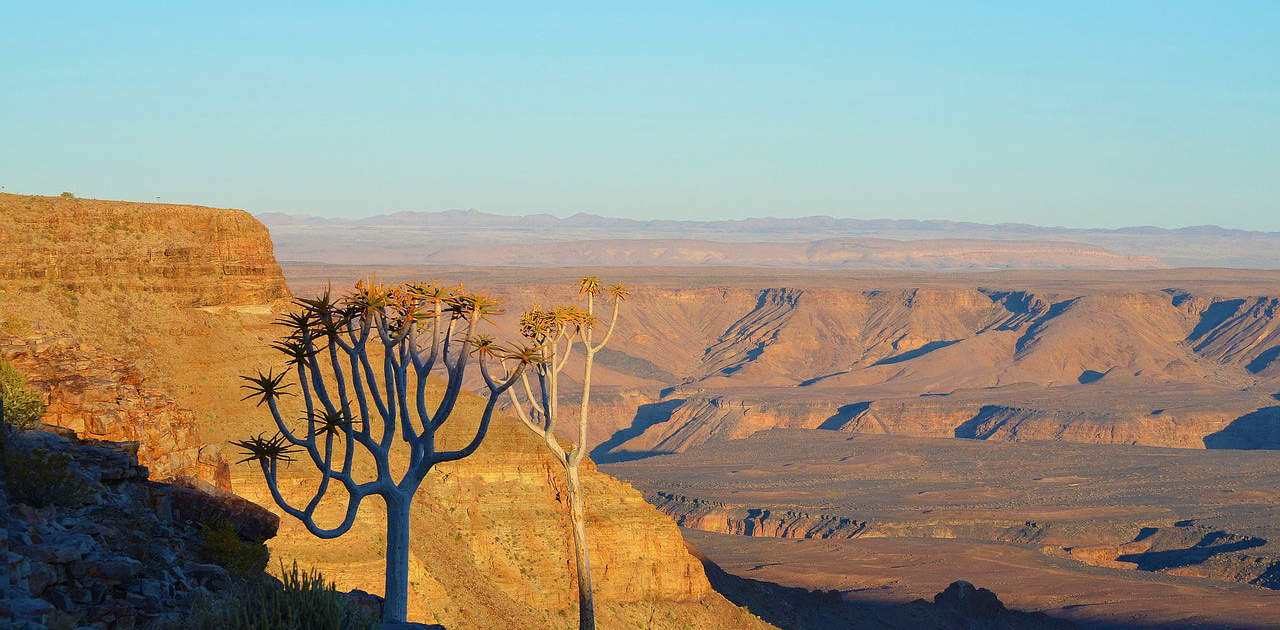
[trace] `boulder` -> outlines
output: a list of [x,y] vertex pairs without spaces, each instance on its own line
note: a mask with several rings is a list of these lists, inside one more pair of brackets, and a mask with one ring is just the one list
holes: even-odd
[[240,536],[248,540],[259,543],[275,536],[279,527],[279,517],[265,508],[206,482],[192,477],[179,476],[166,480],[170,493],[171,507],[176,518],[209,524],[224,520],[232,524]]
[[993,619],[1005,611],[1005,607],[993,591],[983,588],[979,588],[966,581],[954,581],[946,589],[934,596],[934,603],[939,606],[951,609],[967,617],[978,619]]

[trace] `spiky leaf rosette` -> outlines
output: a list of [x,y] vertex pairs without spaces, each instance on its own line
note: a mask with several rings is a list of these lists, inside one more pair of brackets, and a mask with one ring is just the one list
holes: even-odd
[[514,360],[523,365],[536,365],[545,363],[546,359],[539,349],[534,346],[523,345],[517,348],[509,350],[503,355],[503,359],[509,359]]
[[316,332],[330,338],[337,337],[346,331],[354,312],[349,308],[340,305],[331,298],[331,290],[327,288],[323,294],[315,298],[299,298],[295,301],[306,310],[313,314],[317,322],[317,328]]
[[493,323],[490,317],[502,314],[506,311],[502,307],[501,302],[483,293],[455,293],[446,297],[443,301],[446,311],[453,313],[455,317],[482,319]]
[[306,333],[310,333],[316,326],[319,323],[313,312],[309,309],[304,309],[287,313],[279,318],[274,323],[284,327],[289,330],[291,336],[301,337]]
[[601,293],[603,289],[603,284],[600,278],[595,276],[584,276],[578,281],[579,295],[588,295],[592,297],[598,297]]
[[395,302],[394,289],[374,277],[367,280],[360,280],[355,283],[353,291],[343,298],[343,305],[348,307],[361,314],[368,314],[386,309]]
[[317,350],[307,343],[291,337],[273,343],[271,347],[285,354],[288,358],[287,365],[294,366],[300,365],[307,366],[311,358],[316,355]]
[[497,343],[491,335],[477,335],[470,340],[471,354],[489,358],[496,358],[504,356],[507,350]]
[[541,341],[555,332],[555,318],[553,314],[534,307],[524,312],[519,321],[520,335],[535,341]]
[[580,329],[589,328],[595,325],[596,321],[595,316],[582,309],[575,305],[567,305],[556,308],[552,312],[552,318],[556,325],[561,328],[573,328]]
[[243,440],[229,442],[243,449],[240,453],[246,457],[236,462],[237,464],[252,461],[259,461],[265,464],[283,461],[288,462],[295,461],[291,454],[298,449],[287,442],[286,438],[278,432],[272,438],[264,438],[261,433],[256,436]]
[[618,302],[626,301],[632,293],[632,288],[627,286],[621,282],[618,282],[608,287],[605,291],[606,294]]
[[248,400],[259,397],[256,407],[271,401],[278,400],[281,396],[290,393],[285,391],[292,384],[282,383],[288,372],[283,371],[276,375],[273,368],[264,373],[259,369],[257,376],[240,376],[249,383],[240,387],[251,392],[240,400]]
[[341,437],[352,423],[341,411],[335,410],[322,409],[311,412],[309,416],[303,416],[300,420],[314,422],[316,435]]

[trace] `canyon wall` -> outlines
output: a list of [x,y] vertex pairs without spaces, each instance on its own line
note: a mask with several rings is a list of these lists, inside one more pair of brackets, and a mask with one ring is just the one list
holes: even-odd
[[266,228],[246,212],[186,205],[157,204],[0,194],[0,248],[7,253],[0,257],[0,281],[7,290],[37,290],[47,287],[76,292],[116,289],[123,292],[169,294],[192,306],[264,304],[288,295]]
[[[685,449],[711,440],[742,438],[767,427],[792,427],[917,436],[1023,441],[1051,440],[1205,448],[1280,448],[1280,272],[1188,269],[1139,272],[1014,272],[959,274],[772,272],[753,270],[584,268],[555,270],[372,268],[285,265],[301,293],[314,292],[327,277],[350,279],[373,272],[390,281],[429,276],[487,286],[510,306],[498,323],[510,331],[522,307],[573,300],[573,280],[586,273],[635,284],[609,348],[597,356],[589,441],[596,461],[616,461]],[[561,387],[573,390],[579,365],[570,360]]]
[[138,463],[146,467],[151,478],[161,480],[177,476],[195,477],[207,481],[224,490],[230,490],[230,467],[218,448],[201,442],[194,412],[181,407],[170,397],[146,386],[144,377],[133,364],[99,354],[86,354],[72,336],[20,340],[0,334],[0,356],[26,375],[27,386],[42,394],[46,403],[43,423],[68,430],[85,439],[136,443]]
[[680,289],[640,286],[626,307],[613,350],[598,381],[601,393],[593,435],[598,457],[610,459],[681,450],[710,440],[741,438],[771,427],[823,428],[843,431],[1021,441],[1052,440],[1187,447],[1280,448],[1280,409],[1273,394],[1280,392],[1280,321],[1276,317],[1277,297],[1218,295],[1208,290],[1102,291],[1020,291],[991,288],[842,289],[838,288]]

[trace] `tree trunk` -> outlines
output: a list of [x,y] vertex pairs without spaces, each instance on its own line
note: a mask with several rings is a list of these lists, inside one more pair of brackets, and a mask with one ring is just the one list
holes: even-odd
[[386,501],[387,507],[387,540],[385,585],[382,618],[383,623],[405,622],[407,618],[409,536],[410,531],[409,518],[412,499],[405,497],[387,497]]
[[571,508],[570,512],[573,532],[579,598],[580,630],[595,630],[595,623],[592,586],[584,512],[578,466],[574,464],[567,467],[567,490]]

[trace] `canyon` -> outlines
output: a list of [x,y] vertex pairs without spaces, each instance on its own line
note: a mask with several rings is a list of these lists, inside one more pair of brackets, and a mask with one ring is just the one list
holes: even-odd
[[593,458],[604,463],[685,450],[711,441],[744,438],[768,428],[802,428],[923,437],[957,437],[1011,441],[1053,440],[1191,448],[1274,448],[1280,446],[1280,405],[1274,395],[1280,391],[1280,272],[1206,269],[1096,272],[1042,271],[949,274],[721,271],[680,268],[553,270],[285,264],[285,272],[300,293],[314,292],[331,279],[437,277],[447,281],[483,282],[513,306],[498,324],[512,331],[519,307],[552,297],[571,299],[567,286],[582,272],[627,279],[636,287],[617,329],[620,341],[598,359],[590,434]]
[[1234,628],[1269,627],[1276,566],[1272,450],[1280,447],[1279,271],[1179,269],[1141,271],[851,272],[663,267],[550,269],[392,265],[353,266],[285,263],[285,274],[300,293],[314,292],[324,279],[432,277],[448,282],[483,282],[515,308],[497,322],[511,331],[520,306],[553,297],[571,301],[573,280],[586,272],[635,284],[610,351],[598,357],[589,436],[594,460],[642,490],[647,499],[677,521],[700,552],[735,575],[793,588],[840,592],[847,602],[903,603],[960,578],[991,585],[1014,606],[1100,628],[1171,627],[1197,623]]
[[[1270,449],[1280,448],[1280,272],[1260,269],[1029,269],[938,271],[965,267],[964,257],[915,269],[819,269],[810,267],[642,266],[609,255],[601,267],[344,264],[342,260],[276,263],[272,232],[240,210],[0,194],[0,245],[0,355],[28,373],[51,407],[45,421],[81,437],[137,442],[137,456],[154,479],[195,476],[276,511],[260,478],[224,442],[272,429],[266,414],[240,399],[240,375],[283,363],[270,344],[292,299],[364,279],[463,282],[508,304],[493,323],[502,340],[512,340],[521,309],[573,300],[572,282],[586,273],[635,285],[610,348],[597,357],[588,445],[595,466],[583,473],[602,627],[765,628],[792,618],[769,607],[774,600],[906,605],[961,578],[995,588],[1010,605],[1093,627],[1137,628],[1204,621],[1240,628],[1266,616],[1280,570]],[[433,470],[414,510],[410,618],[455,627],[572,627],[574,615],[560,471],[518,421],[503,414],[477,456]],[[319,568],[344,589],[381,590],[382,506],[368,502],[352,532],[335,541],[319,542],[290,517],[268,543],[275,557]],[[444,442],[463,440],[484,400],[468,395]],[[318,481],[301,465],[281,471],[286,496],[303,497]],[[325,500],[321,519],[336,520],[344,503]],[[540,244],[551,263],[570,250]]]

